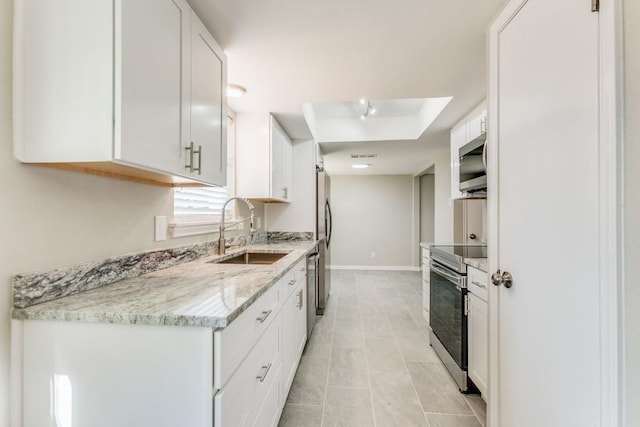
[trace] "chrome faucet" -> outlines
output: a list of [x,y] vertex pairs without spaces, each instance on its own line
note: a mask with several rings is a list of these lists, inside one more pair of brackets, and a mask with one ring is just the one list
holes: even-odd
[[[224,233],[225,229],[239,224],[244,222],[248,220],[250,221],[250,236],[257,231],[254,227],[254,207],[252,203],[247,199],[238,197],[232,197],[225,202],[222,208],[222,212],[220,226],[219,230],[218,251],[218,255],[224,255],[226,248],[226,242],[224,237]],[[246,204],[250,211],[250,217],[241,220],[229,225],[225,227],[225,211],[227,204],[233,200],[237,200],[242,201]]]

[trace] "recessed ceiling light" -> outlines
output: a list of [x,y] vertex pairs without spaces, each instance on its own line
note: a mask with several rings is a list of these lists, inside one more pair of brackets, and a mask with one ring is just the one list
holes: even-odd
[[352,168],[358,169],[362,169],[367,168],[371,166],[371,164],[365,163],[361,163],[359,164],[352,164]]
[[243,96],[247,91],[247,89],[243,86],[236,84],[228,84],[227,87],[227,96],[235,98]]

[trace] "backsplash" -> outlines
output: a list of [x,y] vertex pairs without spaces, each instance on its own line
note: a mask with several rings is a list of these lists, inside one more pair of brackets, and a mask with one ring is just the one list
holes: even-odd
[[[158,250],[114,257],[102,260],[32,273],[18,274],[13,277],[13,306],[19,308],[23,308],[81,292],[102,287],[121,280],[135,277],[213,254],[217,251],[218,244],[217,240],[182,247]],[[249,243],[259,244],[267,241],[267,233],[262,232],[254,234],[250,242],[245,235],[227,238],[227,242],[232,246],[243,246]]]
[[267,240],[284,241],[302,241],[313,240],[314,236],[314,232],[283,232],[269,231],[265,234],[267,234]]

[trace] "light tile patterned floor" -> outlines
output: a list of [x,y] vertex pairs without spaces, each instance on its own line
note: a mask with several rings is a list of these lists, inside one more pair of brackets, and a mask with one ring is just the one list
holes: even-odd
[[466,396],[461,393],[428,343],[428,327],[421,314],[421,274],[415,272],[362,271],[337,270],[332,272],[332,292],[325,316],[319,316],[311,338],[304,352],[281,418],[279,427],[345,426],[350,427],[424,426],[429,427],[483,427],[486,415],[484,401],[478,396]]

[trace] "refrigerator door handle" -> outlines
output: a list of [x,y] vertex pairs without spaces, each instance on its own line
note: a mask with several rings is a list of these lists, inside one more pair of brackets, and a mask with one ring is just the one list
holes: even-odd
[[331,238],[332,230],[332,214],[330,204],[328,200],[328,198],[326,201],[325,208],[327,215],[325,219],[326,222],[328,219],[328,225],[325,225],[326,232],[327,234],[326,243],[326,247],[329,248]]

